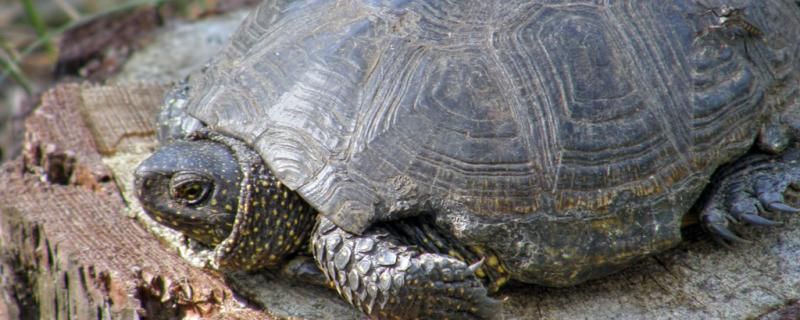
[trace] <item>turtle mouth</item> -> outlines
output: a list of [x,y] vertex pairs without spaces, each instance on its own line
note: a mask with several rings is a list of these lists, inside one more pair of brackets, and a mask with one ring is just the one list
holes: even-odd
[[158,210],[154,211],[160,202],[167,200],[165,196],[167,191],[164,187],[162,181],[168,181],[169,177],[167,174],[161,172],[149,170],[141,166],[134,172],[134,181],[133,185],[135,195],[141,205],[149,215],[162,216]]
[[221,212],[202,205],[196,207],[175,200],[170,193],[168,184],[173,175],[156,170],[149,170],[141,167],[136,170],[134,180],[134,187],[135,193],[145,213],[158,223],[185,234],[191,238],[210,246],[215,246],[224,240],[231,233],[235,213]]

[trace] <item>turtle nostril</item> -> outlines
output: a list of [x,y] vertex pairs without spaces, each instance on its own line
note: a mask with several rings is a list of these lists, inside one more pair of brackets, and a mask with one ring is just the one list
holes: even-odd
[[133,188],[135,194],[137,198],[141,199],[142,194],[146,178],[139,174],[138,170],[134,175]]
[[136,195],[141,198],[141,196],[146,188],[151,186],[153,178],[157,175],[157,173],[144,166],[138,166],[134,172],[133,177],[133,189]]

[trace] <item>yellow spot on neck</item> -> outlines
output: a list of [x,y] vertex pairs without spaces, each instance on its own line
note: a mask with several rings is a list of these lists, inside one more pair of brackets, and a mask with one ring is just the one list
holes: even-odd
[[495,267],[499,266],[499,262],[498,258],[494,255],[490,256],[489,256],[486,261],[487,265],[491,267]]

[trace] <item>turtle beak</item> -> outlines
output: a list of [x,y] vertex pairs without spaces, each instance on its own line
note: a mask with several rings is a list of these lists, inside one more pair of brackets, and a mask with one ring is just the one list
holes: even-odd
[[143,190],[148,187],[150,187],[151,182],[153,178],[157,173],[144,163],[143,163],[138,166],[134,172],[134,176],[133,187],[137,198],[141,199]]
[[162,172],[155,169],[147,164],[147,160],[138,166],[134,172],[133,187],[135,196],[140,204],[149,215],[151,213],[151,209],[158,206],[159,202],[163,201],[158,195],[163,194],[165,187],[163,186],[166,175]]

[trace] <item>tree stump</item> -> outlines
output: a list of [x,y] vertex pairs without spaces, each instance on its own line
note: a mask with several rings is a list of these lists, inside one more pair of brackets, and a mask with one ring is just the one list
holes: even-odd
[[[68,84],[59,86],[42,95],[40,106],[25,122],[26,132],[22,156],[3,165],[0,180],[0,245],[4,259],[3,275],[5,287],[14,301],[5,301],[14,306],[8,315],[28,319],[160,319],[210,317],[218,319],[263,319],[263,314],[245,306],[215,273],[193,267],[174,253],[165,249],[155,237],[126,215],[127,206],[108,166],[103,163],[103,155],[152,140],[149,117],[159,104],[165,88],[157,85],[137,85],[122,87],[97,87]],[[105,139],[94,139],[101,133]]]
[[[126,175],[155,145],[151,120],[164,94],[165,86],[148,84],[105,86],[66,84],[45,93],[37,110],[27,119],[23,155],[2,167],[0,193],[0,242],[5,260],[3,276],[18,283],[11,291],[15,300],[0,310],[20,314],[23,318],[70,319],[201,318],[232,319],[266,318],[268,313],[311,318],[359,318],[329,291],[288,284],[265,273],[225,277],[215,271],[192,266],[136,222],[129,210],[135,202],[120,195],[131,186]],[[569,288],[546,288],[515,284],[500,293],[507,319],[603,318],[608,319],[669,318],[693,319],[716,318],[751,318],[788,305],[764,318],[776,319],[796,317],[800,286],[800,218],[785,217],[783,227],[744,230],[753,243],[723,249],[701,236],[677,248],[645,260],[617,275]],[[243,294],[260,308],[248,307],[235,293]],[[285,308],[293,301],[300,306]]]
[[[166,89],[164,85],[141,83],[103,86],[63,84],[43,94],[37,110],[27,118],[23,155],[0,168],[0,282],[5,290],[0,303],[0,318],[85,319],[168,319],[177,318],[262,319],[276,316],[313,319],[360,319],[360,315],[343,303],[331,290],[298,285],[265,273],[224,275],[204,267],[202,258],[186,259],[180,256],[195,257],[179,236],[160,231],[155,232],[172,240],[156,238],[130,196],[130,176],[137,163],[156,147],[152,121]],[[800,216],[771,215],[785,224],[774,228],[744,228],[740,231],[753,242],[724,249],[703,235],[691,237],[679,247],[644,260],[618,274],[569,288],[550,288],[513,284],[499,292],[505,319],[637,319],[664,318],[687,319],[731,318],[800,319]]]

